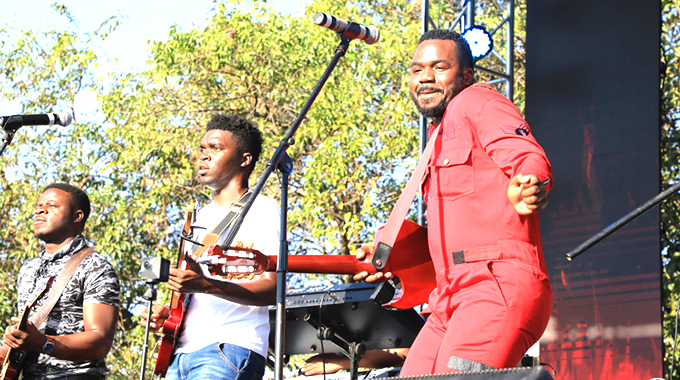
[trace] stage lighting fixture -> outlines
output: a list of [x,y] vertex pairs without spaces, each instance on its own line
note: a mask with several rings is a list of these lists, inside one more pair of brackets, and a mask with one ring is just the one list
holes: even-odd
[[466,30],[461,36],[467,41],[472,53],[473,59],[475,62],[489,54],[493,47],[493,42],[489,33],[485,29],[484,27],[476,25]]

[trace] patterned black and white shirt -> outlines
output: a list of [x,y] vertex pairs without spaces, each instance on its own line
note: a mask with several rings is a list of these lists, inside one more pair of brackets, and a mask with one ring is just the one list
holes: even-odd
[[[84,331],[83,314],[83,303],[105,304],[119,307],[120,299],[120,284],[114,268],[100,253],[94,252],[81,263],[66,286],[60,298],[40,328],[46,335],[62,336]],[[87,246],[83,235],[78,235],[71,243],[54,254],[46,254],[43,248],[39,256],[26,262],[20,270],[18,281],[18,310],[21,310],[34,299],[45,286],[49,277],[58,275],[71,256]],[[107,375],[105,360],[77,362],[62,360],[44,354],[32,353],[27,355],[24,368],[24,379],[46,380],[59,378],[65,375],[87,374],[92,375]],[[31,316],[48,297],[46,293],[31,311]]]

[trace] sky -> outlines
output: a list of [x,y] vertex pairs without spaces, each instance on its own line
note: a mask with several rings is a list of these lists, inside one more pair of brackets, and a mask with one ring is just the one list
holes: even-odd
[[[77,23],[80,30],[84,32],[92,32],[103,22],[110,17],[119,13],[123,15],[121,24],[105,42],[103,47],[106,54],[117,59],[115,67],[104,67],[103,70],[120,70],[126,72],[142,69],[145,65],[147,53],[147,41],[157,41],[165,39],[171,26],[177,24],[182,31],[205,27],[208,23],[214,0],[117,0],[104,2],[89,0],[3,0],[0,25],[9,25],[14,27],[44,30],[55,28],[66,19],[56,15],[49,5],[56,1],[66,6]],[[305,0],[269,0],[269,4],[280,12],[296,16],[303,16]],[[19,105],[11,102],[0,104],[0,115],[20,114]]]

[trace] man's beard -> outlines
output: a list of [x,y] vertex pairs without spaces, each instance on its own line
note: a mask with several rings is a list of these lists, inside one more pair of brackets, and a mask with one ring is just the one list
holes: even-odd
[[420,113],[425,117],[430,119],[435,118],[441,117],[444,113],[448,105],[448,101],[442,98],[442,100],[437,104],[429,108],[423,108],[418,101],[416,96],[411,93],[411,97],[416,107]]
[[[451,100],[461,91],[466,87],[462,76],[458,76],[456,80],[455,86],[446,89],[454,94],[452,98],[446,101],[444,90],[438,90],[442,95],[441,101],[437,104],[426,109],[422,107],[413,93],[409,93],[418,110],[424,117],[432,119],[442,117]],[[426,85],[425,85],[418,90],[419,94],[425,91],[435,89]]]

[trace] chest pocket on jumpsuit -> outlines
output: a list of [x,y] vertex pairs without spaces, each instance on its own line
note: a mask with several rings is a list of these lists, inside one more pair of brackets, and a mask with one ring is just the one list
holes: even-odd
[[472,165],[472,146],[452,146],[451,141],[447,142],[445,140],[442,149],[439,155],[433,158],[429,168],[431,177],[430,190],[431,195],[439,194],[441,198],[450,201],[475,193],[474,178],[474,171]]

